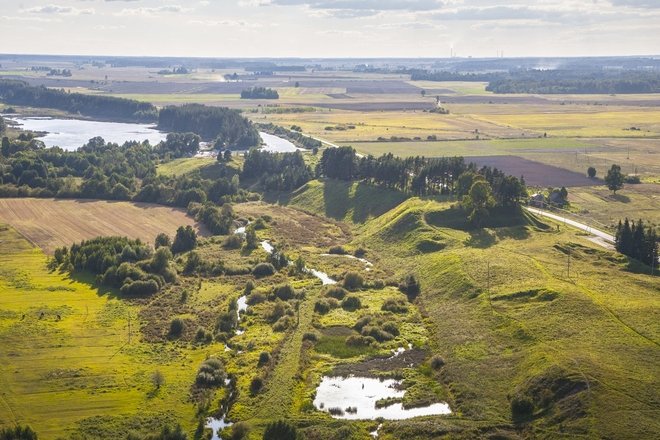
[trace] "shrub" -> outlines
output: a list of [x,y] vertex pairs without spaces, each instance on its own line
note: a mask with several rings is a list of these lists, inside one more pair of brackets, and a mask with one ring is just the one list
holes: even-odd
[[250,280],[246,283],[244,290],[244,294],[247,295],[249,295],[255,288],[255,286],[254,281]]
[[531,400],[525,396],[514,396],[511,402],[511,407],[512,417],[515,422],[520,422],[529,419],[533,413],[534,409],[534,406]]
[[318,341],[318,337],[316,333],[311,332],[307,332],[303,334],[303,341],[309,341],[314,342]]
[[290,316],[284,316],[278,320],[277,321],[273,326],[273,330],[276,332],[280,332],[285,330],[293,326],[294,322],[294,319]]
[[261,377],[257,376],[258,377],[253,378],[250,384],[250,391],[253,395],[258,393],[263,389],[264,383],[263,379]]
[[260,278],[273,275],[275,273],[275,269],[273,265],[269,263],[258,263],[252,270],[253,275],[258,278]]
[[265,302],[267,299],[266,295],[262,293],[258,292],[252,292],[247,298],[247,304],[250,305],[254,305]]
[[366,249],[359,247],[354,252],[354,256],[358,258],[363,258],[367,253]]
[[299,436],[296,427],[289,422],[282,420],[277,421],[269,423],[266,427],[263,437],[263,440],[298,440]]
[[639,176],[635,175],[628,175],[624,178],[624,182],[630,184],[640,184],[641,182],[641,180]]
[[595,178],[597,172],[595,168],[593,167],[588,167],[587,173],[589,178]]
[[206,343],[210,343],[212,340],[212,334],[204,329],[203,327],[198,327],[198,328],[195,335],[195,341],[202,343],[202,342]]
[[120,293],[126,296],[133,296],[150,295],[154,293],[158,292],[159,288],[158,284],[155,280],[149,279],[151,280],[140,281],[142,280],[128,282],[121,286]]
[[391,322],[385,322],[381,327],[384,331],[391,334],[396,337],[400,334],[400,333],[395,323]]
[[413,274],[408,274],[405,278],[403,282],[399,286],[399,290],[407,295],[409,299],[413,299],[417,297],[421,291],[421,288],[419,282]]
[[236,422],[232,427],[231,440],[241,440],[247,438],[248,434],[250,430],[250,426],[245,422]]
[[290,284],[285,284],[287,285],[278,286],[273,289],[273,292],[276,297],[284,301],[287,301],[294,298],[295,294],[295,290],[293,288]]
[[372,318],[369,316],[364,316],[358,320],[354,326],[354,330],[360,331],[367,325],[371,322]]
[[378,327],[374,326],[364,326],[361,331],[362,336],[369,336],[373,338],[379,342],[383,342],[388,341],[394,339],[394,335]]
[[160,247],[170,247],[171,245],[171,240],[169,236],[163,233],[161,233],[156,236],[155,241],[154,248],[157,249]]
[[362,276],[355,272],[348,272],[345,276],[343,280],[343,287],[349,290],[353,290],[360,289],[363,285],[364,281]]
[[342,246],[336,245],[338,246],[334,246],[330,247],[328,254],[339,255],[345,255],[348,253]]
[[262,366],[270,362],[271,357],[269,353],[267,352],[262,352],[259,357],[258,364],[258,366]]
[[322,315],[327,314],[330,310],[331,309],[328,303],[328,301],[324,300],[317,300],[314,306],[314,311]]
[[435,370],[439,370],[441,368],[445,365],[445,361],[442,357],[438,355],[434,355],[431,359],[430,363],[431,367]]
[[220,360],[215,358],[209,358],[203,362],[198,370],[196,378],[196,384],[201,387],[217,387],[224,384],[225,376],[224,366]]
[[243,238],[239,235],[233,234],[235,235],[231,235],[224,239],[222,246],[227,249],[239,249],[242,247],[243,243]]
[[37,433],[28,426],[24,426],[18,425],[14,427],[7,427],[0,430],[0,440],[37,440]]
[[347,338],[345,342],[347,346],[356,347],[367,347],[377,342],[373,337],[367,336],[356,335],[352,335]]
[[404,300],[392,298],[388,298],[384,303],[381,308],[381,310],[390,312],[395,313],[407,313],[408,307]]
[[326,296],[334,298],[338,300],[340,300],[344,299],[348,292],[343,288],[339,286],[331,286],[326,289],[325,294]]
[[359,298],[353,295],[350,295],[343,300],[341,304],[343,309],[350,311],[358,310],[361,306],[361,302]]
[[176,318],[171,321],[170,325],[169,334],[172,337],[179,337],[182,333],[185,327],[183,320],[179,318]]

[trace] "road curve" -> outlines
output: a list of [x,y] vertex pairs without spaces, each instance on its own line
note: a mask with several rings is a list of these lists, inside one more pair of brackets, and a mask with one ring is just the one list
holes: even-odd
[[594,235],[601,238],[609,243],[614,244],[615,242],[615,237],[585,224],[581,223],[575,221],[550,212],[534,208],[529,207],[525,207],[526,210],[534,214],[546,217],[554,220],[559,221]]

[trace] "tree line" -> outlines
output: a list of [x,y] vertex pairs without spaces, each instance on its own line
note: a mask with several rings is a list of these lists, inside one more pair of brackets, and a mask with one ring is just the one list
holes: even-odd
[[0,99],[7,104],[58,109],[79,115],[117,120],[126,120],[150,122],[157,120],[158,110],[152,104],[129,99],[106,96],[71,93],[64,90],[49,89],[43,86],[33,87],[22,81],[12,80],[0,80]]
[[646,227],[641,219],[636,222],[630,222],[627,217],[624,222],[619,221],[615,236],[615,246],[617,251],[650,266],[657,265],[659,239],[656,230],[652,226]]
[[240,150],[259,145],[260,141],[259,134],[250,121],[240,115],[239,111],[221,107],[213,107],[197,104],[188,104],[181,106],[168,106],[161,109],[158,119],[158,128],[165,131],[196,133],[204,139],[215,141],[216,148],[221,149]]
[[266,190],[277,191],[286,191],[298,188],[315,177],[311,169],[305,162],[301,152],[297,151],[292,153],[273,153],[257,149],[253,149],[246,153],[241,178],[246,180],[253,179],[257,180],[262,187]]
[[273,89],[262,87],[254,87],[249,89],[243,90],[241,93],[241,99],[279,99],[279,95],[277,91]]
[[437,81],[465,81],[488,82],[486,90],[499,94],[518,93],[547,94],[607,94],[656,93],[660,92],[660,74],[652,71],[625,70],[619,71],[595,70],[579,70],[559,69],[553,70],[519,69],[506,72],[476,73],[462,73],[442,71],[413,70],[409,71],[412,80]]

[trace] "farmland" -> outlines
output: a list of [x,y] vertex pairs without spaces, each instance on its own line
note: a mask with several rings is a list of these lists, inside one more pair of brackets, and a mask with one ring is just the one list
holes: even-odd
[[11,224],[30,241],[41,248],[47,253],[52,253],[56,248],[99,236],[108,235],[128,236],[141,239],[147,243],[152,243],[157,235],[162,232],[172,235],[179,226],[194,225],[202,235],[206,234],[205,228],[199,225],[182,210],[149,204],[87,200],[25,199],[0,199],[0,222]]

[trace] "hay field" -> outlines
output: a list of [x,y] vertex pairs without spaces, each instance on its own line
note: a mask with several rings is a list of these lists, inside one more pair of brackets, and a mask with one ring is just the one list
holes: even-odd
[[58,247],[104,235],[115,235],[139,238],[148,243],[152,243],[156,235],[163,232],[173,236],[179,226],[193,225],[201,235],[207,235],[206,230],[180,209],[142,203],[99,201],[95,200],[19,199],[0,199],[0,223],[10,224],[30,241],[41,248],[47,253],[51,253]]

